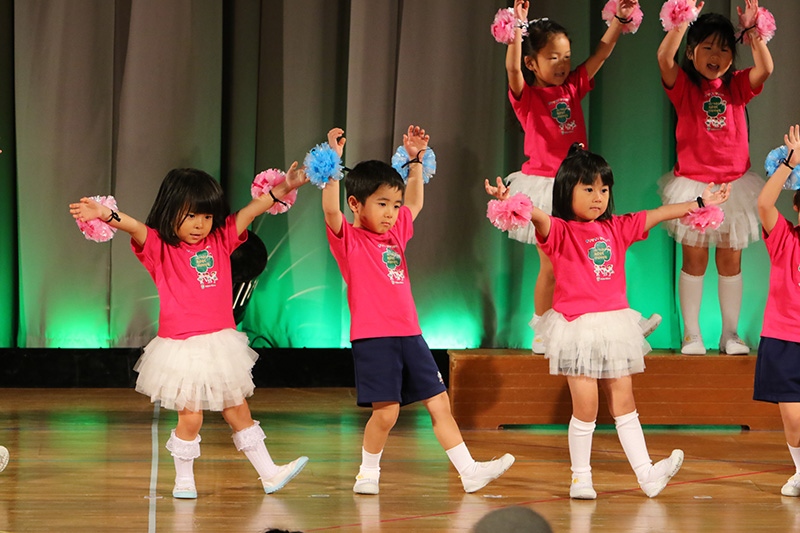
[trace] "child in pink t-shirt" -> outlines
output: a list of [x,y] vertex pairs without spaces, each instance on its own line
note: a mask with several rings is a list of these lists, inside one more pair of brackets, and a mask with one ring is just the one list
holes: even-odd
[[[587,135],[581,101],[594,86],[594,77],[610,55],[620,35],[633,21],[632,16],[639,0],[619,0],[615,17],[610,20],[609,27],[592,55],[572,71],[571,64],[571,42],[566,29],[554,21],[544,18],[528,22],[529,0],[515,0],[513,9],[517,22],[514,40],[508,45],[505,63],[509,89],[508,94],[513,110],[524,131],[524,152],[527,158],[520,171],[507,175],[506,182],[512,193],[522,192],[527,195],[535,206],[549,214],[552,204],[553,178],[573,142],[587,145]],[[540,266],[534,290],[534,311],[531,324],[535,331],[532,348],[534,353],[544,353],[544,345],[536,327],[538,320],[552,305],[555,280],[551,263],[547,256],[539,250]],[[536,245],[536,238],[532,226],[509,230],[509,237],[524,243]],[[648,335],[662,321],[660,316],[654,315],[641,326]]]
[[[769,289],[757,359],[754,382],[754,399],[778,404],[783,422],[786,441],[795,467],[795,472],[781,489],[782,496],[800,497],[800,327],[800,307],[796,304],[800,298],[800,227],[780,214],[775,205],[781,191],[790,175],[796,183],[798,173],[795,169],[800,162],[800,126],[794,124],[784,137],[787,156],[769,179],[759,195],[757,205],[765,242],[771,264]],[[793,209],[800,214],[800,189],[794,193]]]
[[[739,10],[742,25],[746,28],[754,63],[752,68],[736,72],[734,65],[737,37],[730,19],[718,14],[704,14],[692,23],[684,22],[668,31],[658,50],[658,62],[664,88],[677,113],[676,139],[677,143],[677,162],[674,169],[662,178],[659,184],[663,203],[672,203],[694,198],[710,183],[736,183],[731,192],[731,199],[724,205],[725,220],[719,227],[702,233],[672,221],[665,227],[682,247],[682,265],[679,280],[679,298],[684,327],[681,352],[690,355],[704,355],[706,351],[699,324],[704,277],[708,265],[710,245],[716,245],[715,259],[719,275],[718,290],[722,320],[722,333],[719,342],[720,353],[747,354],[750,348],[737,334],[742,295],[741,250],[758,239],[759,227],[755,203],[764,181],[750,169],[748,134],[745,106],[761,89],[774,68],[771,55],[756,26],[758,0],[746,0],[746,11]],[[685,32],[686,49],[681,68],[675,58]],[[699,11],[704,4],[695,0],[686,0],[687,5]]]
[[234,432],[233,440],[238,450],[244,452],[259,474],[264,491],[268,494],[279,490],[303,469],[309,458],[303,456],[281,467],[274,463],[264,443],[265,435],[258,422],[252,419],[246,398],[254,391],[251,370],[258,356],[249,346],[247,335],[236,330],[233,314],[233,289],[230,253],[247,239],[246,229],[256,217],[266,212],[288,194],[308,181],[295,162],[282,181],[235,213],[229,214],[228,203],[218,182],[207,173],[196,169],[173,169],[164,179],[145,223],[87,197],[70,205],[70,212],[77,221],[85,223],[98,219],[130,234],[133,251],[151,275],[158,290],[160,305],[158,336],[150,342],[134,368],[139,374],[135,390],[161,402],[161,406],[178,412],[178,422],[166,444],[173,457],[176,473],[173,498],[197,499],[192,461],[200,455],[200,434],[204,410],[219,411]]
[[[398,418],[401,406],[420,401],[430,413],[435,436],[459,474],[464,490],[469,493],[475,492],[503,474],[516,459],[508,453],[493,461],[477,462],[472,458],[450,409],[449,397],[431,352],[421,335],[411,291],[405,258],[405,246],[413,234],[413,222],[423,207],[423,156],[428,147],[429,137],[422,128],[411,125],[403,137],[403,146],[409,158],[407,184],[393,167],[381,161],[372,160],[358,163],[345,177],[346,202],[353,214],[353,224],[346,221],[340,207],[339,181],[326,181],[322,193],[322,204],[330,247],[345,281],[351,317],[351,340],[355,369],[358,406],[371,407],[372,413],[364,431],[361,463],[353,490],[357,494],[374,495],[379,493],[380,462],[386,441]],[[328,144],[341,157],[345,142],[343,129],[335,128],[328,132]]]
[[[595,499],[590,466],[591,445],[598,409],[598,381],[603,386],[623,449],[643,491],[650,497],[658,495],[682,465],[683,451],[674,449],[670,457],[652,465],[635,405],[631,375],[644,370],[644,354],[650,349],[638,324],[641,315],[628,307],[625,290],[625,254],[630,243],[647,238],[647,232],[660,222],[683,217],[704,203],[710,206],[726,201],[729,189],[725,184],[714,193],[710,184],[696,200],[621,216],[613,216],[613,172],[603,158],[574,144],[555,177],[552,216],[534,207],[531,218],[541,250],[551,258],[556,278],[553,308],[544,314],[540,324],[552,375],[566,375],[572,399],[573,412],[568,431],[572,476],[570,497],[576,499]],[[501,200],[509,198],[509,190],[498,177],[497,187],[485,182],[487,192]]]

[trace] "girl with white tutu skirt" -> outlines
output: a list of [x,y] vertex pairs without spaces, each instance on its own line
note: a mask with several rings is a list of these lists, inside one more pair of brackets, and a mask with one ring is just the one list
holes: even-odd
[[[571,44],[566,28],[546,17],[528,22],[529,0],[515,0],[513,10],[516,21],[513,36],[499,37],[500,32],[492,28],[497,40],[508,45],[505,63],[509,87],[508,96],[515,114],[524,131],[524,152],[527,158],[520,171],[509,174],[504,182],[513,194],[521,192],[528,196],[534,205],[547,214],[551,213],[553,181],[559,166],[573,143],[587,144],[587,134],[581,101],[594,86],[594,78],[612,51],[621,34],[636,31],[641,20],[641,11],[636,0],[618,0],[615,10],[606,17],[609,26],[594,52],[575,69],[571,70]],[[541,316],[552,307],[555,282],[552,265],[546,254],[539,250],[540,267],[534,290],[534,313],[530,324],[535,330],[532,349],[534,353],[544,353],[544,345],[536,324]],[[528,244],[536,245],[535,231],[531,225],[509,230],[509,238]],[[654,315],[650,323],[642,324],[649,334],[661,322],[661,316]]]
[[[676,111],[677,162],[673,170],[659,181],[660,193],[664,204],[690,200],[700,195],[708,183],[732,183],[730,199],[722,208],[726,218],[720,226],[701,232],[672,221],[665,227],[682,248],[683,259],[679,279],[679,295],[683,326],[681,352],[688,355],[704,355],[706,350],[699,323],[704,277],[709,259],[709,247],[716,246],[715,259],[718,272],[718,290],[722,320],[722,333],[719,342],[720,353],[747,354],[750,349],[737,333],[742,296],[741,253],[750,243],[758,240],[760,231],[755,201],[765,182],[750,169],[746,104],[762,91],[764,82],[773,71],[773,62],[762,32],[769,13],[758,5],[758,0],[746,0],[746,10],[738,9],[742,32],[737,36],[732,23],[727,17],[717,14],[705,14],[694,20],[704,4],[696,5],[696,0],[685,0],[685,10],[675,10],[674,19],[664,18],[664,26],[668,31],[658,50],[658,62],[664,88]],[[755,65],[751,68],[735,71],[736,45],[737,39],[749,44]],[[675,56],[686,33],[686,52],[680,67]]]
[[[646,238],[650,229],[660,222],[696,214],[700,203],[708,204],[702,212],[714,209],[728,197],[728,186],[722,186],[714,193],[709,185],[704,191],[701,199],[620,216],[613,215],[613,173],[603,158],[574,145],[559,169],[554,182],[553,216],[533,207],[530,214],[540,248],[551,259],[556,276],[553,307],[540,320],[539,327],[545,343],[551,375],[566,375],[572,400],[573,412],[568,431],[572,476],[570,497],[576,499],[595,499],[590,466],[591,445],[598,409],[598,381],[603,386],[623,449],[643,491],[650,497],[658,495],[682,464],[683,452],[675,449],[670,457],[652,465],[634,402],[631,374],[644,371],[644,356],[650,349],[638,324],[641,315],[629,308],[626,296],[625,267],[626,250],[633,243]],[[509,190],[498,177],[496,187],[485,181],[487,193],[503,201],[509,200]]]
[[116,210],[116,204],[85,197],[69,207],[79,226],[101,225],[108,236],[118,229],[130,233],[132,250],[150,274],[156,285],[160,301],[158,336],[149,343],[134,368],[139,374],[135,390],[178,412],[178,422],[166,444],[174,459],[176,474],[173,497],[195,499],[197,495],[192,462],[200,455],[200,432],[204,410],[219,411],[233,430],[233,441],[239,451],[243,451],[258,472],[265,493],[276,492],[303,469],[308,459],[304,456],[280,467],[274,463],[264,443],[265,435],[258,422],[252,419],[246,398],[253,394],[254,386],[251,370],[257,358],[244,333],[237,331],[233,315],[232,279],[230,253],[247,239],[247,228],[261,213],[289,207],[296,194],[295,189],[308,181],[295,162],[283,178],[274,184],[236,213],[231,214],[220,184],[206,173],[195,169],[173,169],[165,177],[145,223]]

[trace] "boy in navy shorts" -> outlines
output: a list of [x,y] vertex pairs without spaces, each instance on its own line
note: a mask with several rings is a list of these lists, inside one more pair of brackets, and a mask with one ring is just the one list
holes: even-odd
[[[430,138],[420,127],[410,126],[402,141],[410,160],[407,185],[395,169],[382,161],[364,161],[355,166],[345,177],[347,203],[354,215],[353,225],[346,221],[339,207],[339,183],[332,180],[326,183],[322,193],[322,203],[330,248],[346,283],[351,319],[351,339],[355,368],[358,406],[372,406],[372,414],[364,430],[361,465],[353,490],[360,494],[378,494],[381,456],[390,431],[397,421],[401,405],[421,401],[430,414],[435,435],[460,475],[464,490],[469,493],[477,491],[504,473],[516,460],[510,453],[489,462],[475,462],[467,448],[451,412],[448,394],[430,350],[422,337],[408,277],[404,251],[407,241],[413,236],[413,222],[423,206],[423,175],[420,161]],[[328,143],[341,156],[345,142],[343,129],[335,128],[328,133]]]

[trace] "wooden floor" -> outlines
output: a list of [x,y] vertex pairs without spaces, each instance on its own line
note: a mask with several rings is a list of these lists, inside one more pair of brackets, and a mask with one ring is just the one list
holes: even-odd
[[128,389],[0,389],[0,442],[11,450],[11,461],[0,477],[0,531],[95,532],[262,532],[271,527],[303,531],[424,532],[465,531],[490,510],[516,505],[531,507],[549,520],[555,532],[800,532],[800,499],[781,497],[779,488],[793,471],[781,431],[741,431],[737,429],[644,429],[652,458],[661,459],[677,446],[687,452],[683,469],[658,498],[650,500],[639,490],[613,430],[603,426],[595,434],[592,459],[597,501],[589,502],[570,501],[567,438],[563,427],[505,430],[467,430],[463,435],[474,457],[482,461],[509,451],[518,461],[505,476],[476,494],[465,494],[456,474],[434,438],[426,412],[417,406],[404,409],[384,453],[380,496],[357,496],[350,490],[360,459],[360,434],[369,411],[355,408],[352,389],[258,389],[250,405],[268,435],[267,445],[277,462],[284,463],[302,453],[310,457],[309,465],[294,481],[275,495],[264,495],[251,465],[232,445],[229,431],[218,415],[208,413],[202,433],[202,456],[194,463],[199,496],[196,501],[175,501],[171,496],[174,468],[164,445],[176,416],[167,410],[156,413],[147,399]]

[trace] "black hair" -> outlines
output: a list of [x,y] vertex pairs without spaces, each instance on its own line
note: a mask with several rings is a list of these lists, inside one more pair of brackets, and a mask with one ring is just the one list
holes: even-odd
[[690,79],[695,85],[700,86],[703,76],[697,71],[689,54],[694,54],[695,48],[709,37],[713,37],[714,42],[731,50],[732,56],[732,64],[722,77],[723,83],[729,84],[735,71],[736,49],[736,39],[735,30],[731,21],[723,15],[714,13],[708,13],[701,16],[689,26],[686,36],[686,48],[682,63],[682,67]]
[[230,211],[227,200],[219,183],[204,171],[191,168],[182,168],[169,171],[162,182],[145,224],[158,232],[164,242],[177,247],[181,242],[175,231],[189,213],[213,215],[211,234],[222,226]]
[[528,27],[528,35],[523,38],[522,42],[521,69],[525,80],[528,85],[535,85],[536,79],[535,73],[526,66],[525,58],[528,57],[535,59],[539,51],[544,48],[553,37],[563,34],[571,43],[571,40],[565,28],[556,22],[546,18],[536,20],[531,22]]
[[793,204],[798,210],[799,213],[800,211],[800,190],[796,190],[793,196]]
[[572,207],[573,191],[578,184],[591,185],[598,176],[604,185],[609,187],[609,199],[606,211],[596,219],[601,221],[611,219],[613,212],[613,173],[610,166],[603,157],[584,149],[580,143],[573,143],[566,158],[561,163],[554,181],[552,215],[565,220],[575,220],[576,216]]
[[398,190],[404,195],[405,191],[405,183],[399,173],[390,165],[382,161],[374,160],[367,160],[359,163],[345,175],[345,188],[347,197],[353,196],[360,204],[364,204],[369,196],[373,195],[383,184]]

